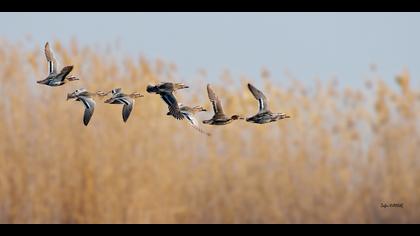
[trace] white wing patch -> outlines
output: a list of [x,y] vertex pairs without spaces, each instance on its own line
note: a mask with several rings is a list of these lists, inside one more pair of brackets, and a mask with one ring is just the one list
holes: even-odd
[[264,103],[263,99],[258,99],[259,105],[259,110],[260,112],[264,110],[265,109],[264,104]]

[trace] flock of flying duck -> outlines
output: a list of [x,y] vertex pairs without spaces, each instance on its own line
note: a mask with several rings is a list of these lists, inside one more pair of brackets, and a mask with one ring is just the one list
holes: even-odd
[[[245,120],[252,123],[263,124],[276,121],[291,117],[283,113],[274,113],[269,110],[266,96],[251,84],[248,85],[249,90],[258,101],[259,107],[258,113],[251,117],[245,118],[239,115],[228,116],[224,113],[221,101],[208,83],[207,90],[209,99],[212,104],[214,113],[213,117],[209,120],[205,120],[201,123],[211,125],[225,125],[230,123],[235,120]],[[104,102],[110,104],[118,104],[123,105],[122,112],[123,122],[127,121],[133,109],[135,99],[145,96],[137,92],[129,94],[124,94],[121,88],[115,88],[108,92],[98,91],[94,93],[89,92],[82,87],[67,95],[67,100],[71,99],[82,102],[85,108],[83,119],[84,126],[87,126],[94,112],[96,104],[93,97],[98,96],[102,97],[111,96]],[[154,93],[159,95],[168,106],[167,116],[172,116],[178,120],[186,119],[193,127],[202,133],[211,135],[200,128],[199,123],[195,117],[195,114],[207,110],[200,106],[189,107],[178,102],[173,92],[190,87],[181,83],[164,82],[156,85],[148,85],[146,89],[148,93]],[[38,83],[53,87],[64,85],[66,82],[71,81],[80,80],[75,76],[69,75],[73,69],[73,66],[65,66],[58,72],[58,63],[50,47],[48,41],[44,48],[49,70],[49,75],[43,80],[36,82]]]

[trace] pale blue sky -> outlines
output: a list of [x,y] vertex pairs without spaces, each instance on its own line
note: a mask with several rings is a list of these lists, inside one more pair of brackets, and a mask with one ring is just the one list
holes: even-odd
[[31,34],[35,42],[41,43],[58,39],[68,42],[72,37],[76,37],[81,44],[90,46],[112,44],[119,38],[122,48],[121,53],[136,56],[142,54],[152,59],[158,57],[177,63],[181,77],[192,78],[197,69],[203,68],[209,71],[209,77],[218,77],[224,68],[229,68],[234,76],[245,75],[256,78],[263,66],[270,69],[274,77],[280,80],[285,79],[284,70],[288,69],[295,76],[303,81],[315,78],[328,79],[335,75],[346,84],[359,85],[369,73],[369,65],[373,63],[377,64],[379,73],[389,81],[406,66],[415,80],[420,76],[420,13],[0,13],[0,36],[12,40],[23,39],[25,35]]

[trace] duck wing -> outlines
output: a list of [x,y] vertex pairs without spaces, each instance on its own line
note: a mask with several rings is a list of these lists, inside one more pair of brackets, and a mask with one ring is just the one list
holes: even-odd
[[257,100],[258,100],[259,104],[259,112],[257,113],[261,113],[265,112],[269,110],[268,107],[267,99],[263,93],[252,85],[253,84],[248,83],[248,87],[250,91]]
[[126,123],[133,109],[134,100],[129,99],[126,97],[118,99],[124,104],[122,111],[122,115],[124,123],[125,121]]
[[44,50],[48,64],[49,68],[49,72],[50,74],[54,74],[57,73],[57,61],[52,50],[51,49],[48,42],[45,45]]
[[84,96],[79,96],[78,99],[84,104],[85,108],[83,120],[85,126],[87,126],[94,112],[96,102],[95,104],[95,102],[92,98]]
[[159,90],[164,91],[173,92],[174,90],[174,84],[170,82],[162,82],[160,83],[156,86]]
[[220,100],[214,92],[211,87],[209,83],[207,86],[208,96],[210,101],[211,101],[213,108],[215,114],[214,117],[221,118],[226,118],[226,116],[224,113],[222,105]]
[[66,77],[66,76],[70,74],[70,73],[73,69],[75,67],[71,66],[68,66],[64,67],[61,71],[59,76],[58,76],[61,81],[63,81]]
[[162,99],[167,103],[169,110],[170,114],[176,118],[176,119],[180,120],[184,119],[184,117],[180,110],[178,103],[175,97],[172,93],[168,92],[164,92],[160,93]]
[[182,112],[182,113],[186,118],[191,126],[195,129],[202,133],[208,135],[206,136],[210,136],[211,134],[203,130],[199,127],[199,122],[197,120],[191,113],[187,112]]

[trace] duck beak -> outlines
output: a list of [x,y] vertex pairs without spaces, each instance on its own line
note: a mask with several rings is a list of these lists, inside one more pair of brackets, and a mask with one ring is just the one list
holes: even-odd
[[67,100],[68,100],[72,99],[76,97],[74,94],[75,93],[71,93],[67,94]]
[[106,96],[109,92],[107,93],[104,92],[100,90],[95,93],[99,96],[102,97]]
[[74,76],[71,76],[67,78],[69,81],[73,81],[80,80],[78,77]]

